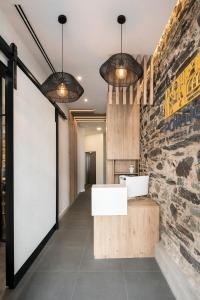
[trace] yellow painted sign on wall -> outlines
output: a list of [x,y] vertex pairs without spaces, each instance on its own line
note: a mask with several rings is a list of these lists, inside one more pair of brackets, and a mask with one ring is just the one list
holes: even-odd
[[199,96],[200,96],[200,53],[198,53],[192,60],[189,64],[182,72],[171,84],[167,89],[165,93],[165,118],[167,118],[173,115],[173,114]]

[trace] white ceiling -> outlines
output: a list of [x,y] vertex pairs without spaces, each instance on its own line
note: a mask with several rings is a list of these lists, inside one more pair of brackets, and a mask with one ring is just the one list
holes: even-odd
[[[145,54],[149,55],[153,53],[170,15],[173,8],[177,0],[68,0],[21,0],[20,3],[37,34],[52,62],[58,71],[61,67],[61,28],[57,21],[58,14],[66,14],[68,18],[68,22],[64,29],[64,70],[76,76],[80,74],[83,78],[81,84],[83,85],[85,92],[81,99],[74,103],[69,105],[70,108],[95,108],[97,113],[105,113],[107,85],[99,75],[99,68],[104,61],[111,55],[120,51],[120,27],[115,20],[119,14],[123,14],[127,17],[127,21],[124,27],[124,42],[123,51],[134,55],[141,54]],[[42,67],[47,75],[50,74],[50,70],[18,15],[14,7],[15,2],[11,0],[0,1],[0,9],[7,15],[11,22],[15,27],[19,34]],[[89,98],[87,104],[82,100],[85,98]]]
[[[93,123],[85,122],[80,123],[82,122],[78,123],[78,125],[80,128],[84,128],[84,132],[85,136],[90,135],[104,133],[106,132],[106,126],[105,122],[91,122]],[[101,131],[98,131],[97,128],[101,128]]]

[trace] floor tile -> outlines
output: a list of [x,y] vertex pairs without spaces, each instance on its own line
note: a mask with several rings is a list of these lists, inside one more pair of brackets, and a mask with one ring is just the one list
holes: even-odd
[[5,284],[5,243],[0,242],[0,291],[4,288]]
[[95,259],[94,257],[93,244],[90,244],[88,243],[84,251],[83,256],[81,260],[80,270],[83,271],[109,271],[121,271],[122,269],[121,264],[121,260],[119,259]]
[[82,248],[86,242],[87,237],[88,233],[88,229],[81,229],[77,230],[71,229],[73,230],[65,229],[61,229],[57,232],[56,232],[52,240],[53,240],[53,246],[62,247],[67,247],[71,246],[78,247]]
[[135,271],[133,272],[142,271],[149,271],[160,272],[160,269],[155,259],[153,258],[133,258],[131,259],[121,259],[122,267],[123,270],[126,271]]
[[81,193],[76,201],[61,220],[60,225],[60,229],[56,231],[32,266],[14,291],[6,290],[1,300],[86,300],[175,300],[154,258],[136,259],[121,259],[95,260],[93,252],[93,218],[91,217],[90,198],[90,191],[85,193]]
[[75,229],[73,230],[82,229],[88,229],[92,227],[92,221],[88,220],[81,220],[77,222],[76,220],[65,220],[60,223],[60,229],[67,229],[71,230]]
[[127,287],[128,299],[129,300],[175,300],[175,299],[165,279],[161,273],[159,272],[125,272],[124,274]]
[[71,300],[72,295],[75,282],[76,282],[77,274],[69,272],[46,272],[44,273],[35,273],[29,282],[19,295],[18,300]]
[[111,273],[105,272],[84,272],[80,273],[76,284],[75,289],[72,300],[126,300],[126,294],[125,285],[123,279],[123,274],[119,272],[109,272]]
[[51,246],[53,247],[50,247],[45,255],[41,260],[39,265],[37,269],[37,271],[76,271],[79,269],[80,265],[80,261],[82,253],[82,249],[78,247],[60,247],[62,248]]

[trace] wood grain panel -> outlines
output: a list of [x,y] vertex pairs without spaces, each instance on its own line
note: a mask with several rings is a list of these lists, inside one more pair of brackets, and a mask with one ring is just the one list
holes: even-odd
[[106,182],[107,184],[111,184],[114,183],[114,161],[112,160],[107,160],[106,163]]
[[109,258],[123,258],[146,257],[153,257],[155,252],[155,246],[159,239],[159,206],[153,200],[146,198],[138,200],[129,200],[128,205],[128,216],[94,216],[94,255],[96,259]]
[[77,196],[77,124],[75,120],[74,119],[73,115],[69,112],[68,114],[69,126],[69,164],[70,171],[69,169],[70,179],[70,203],[72,204],[75,200]]
[[[108,104],[107,107],[107,159],[139,159],[139,137],[140,115],[140,108],[135,101],[133,105],[126,103],[126,105],[123,105],[123,94],[124,93],[120,92],[119,99],[119,104],[116,104],[114,100],[112,105]],[[113,94],[114,99],[116,94]]]

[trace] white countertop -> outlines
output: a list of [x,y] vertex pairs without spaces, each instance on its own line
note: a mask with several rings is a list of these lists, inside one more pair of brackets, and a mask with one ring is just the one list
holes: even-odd
[[93,187],[91,188],[123,188],[121,187],[125,188],[124,187],[126,188],[126,185],[124,184],[96,184],[91,186]]
[[92,188],[92,215],[95,216],[104,216],[123,215],[127,215],[127,186],[124,184],[103,184],[99,185],[93,185]]

